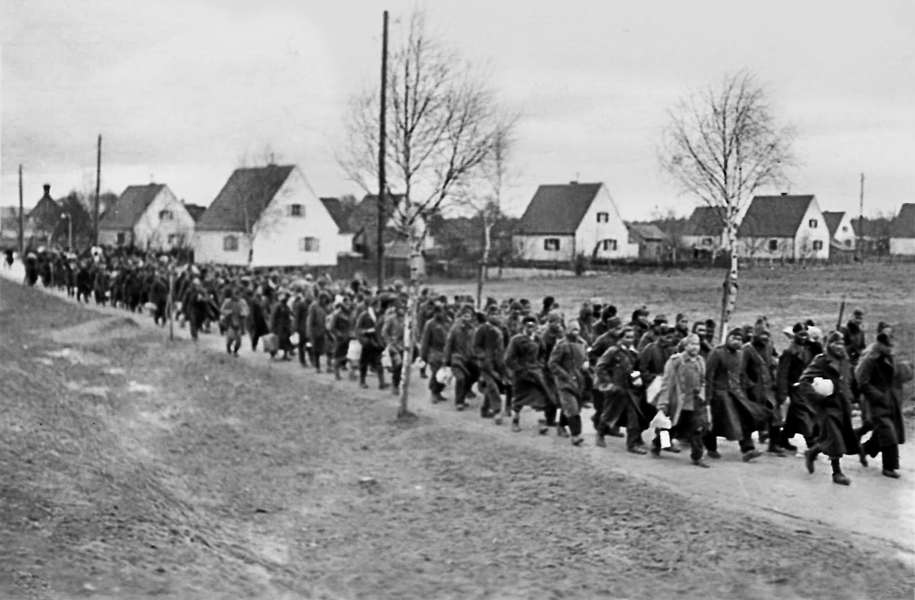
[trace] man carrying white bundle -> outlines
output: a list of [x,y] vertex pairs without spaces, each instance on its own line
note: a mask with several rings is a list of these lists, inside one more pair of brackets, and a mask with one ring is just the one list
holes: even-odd
[[816,438],[813,444],[805,453],[805,463],[809,473],[814,473],[816,456],[821,453],[830,457],[834,484],[849,485],[851,481],[841,470],[840,460],[843,455],[859,453],[858,439],[852,426],[851,405],[853,397],[851,386],[853,375],[847,356],[843,334],[835,330],[826,339],[825,352],[816,356],[804,371],[799,382],[800,393],[807,398],[816,412]]

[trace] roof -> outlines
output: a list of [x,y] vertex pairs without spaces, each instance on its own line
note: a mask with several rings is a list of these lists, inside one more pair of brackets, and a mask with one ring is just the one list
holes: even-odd
[[185,203],[184,206],[192,218],[195,222],[199,220],[202,215],[206,210],[206,207],[199,205],[193,204],[189,204]]
[[330,197],[322,197],[320,200],[331,216],[338,228],[340,233],[357,233],[350,222],[350,216],[354,211],[354,207],[348,207],[342,202],[340,198]]
[[163,184],[149,184],[145,185],[128,186],[120,196],[115,204],[106,210],[99,223],[99,229],[130,229],[137,223],[151,203],[166,185]]
[[38,202],[27,214],[27,218],[34,224],[38,226],[53,226],[59,221],[61,210],[60,205],[50,196],[44,195]]
[[552,234],[574,234],[603,183],[571,183],[556,185],[540,185],[523,214],[516,233],[523,235]]
[[653,241],[662,241],[666,239],[666,236],[662,230],[653,224],[626,223],[632,236],[633,235],[640,241],[646,242]]
[[[368,256],[373,256],[376,251],[377,242],[378,196],[374,194],[368,194],[351,210],[348,219],[348,227],[347,232],[362,234],[362,245],[366,250]],[[390,220],[391,212],[391,205],[396,206],[406,197],[402,194],[387,194],[386,198],[390,199],[390,204],[385,210],[386,220]],[[385,227],[382,233],[382,239],[386,243],[399,237],[399,233],[389,227]]]
[[902,205],[899,213],[893,220],[891,226],[891,237],[902,238],[915,238],[915,203],[907,203]]
[[719,209],[715,207],[707,206],[696,207],[684,227],[683,235],[692,236],[718,236],[722,234],[724,229],[724,223],[719,213]]
[[834,237],[841,221],[845,214],[845,212],[833,211],[823,211],[824,220],[825,220],[831,237]]
[[813,195],[785,195],[772,196],[755,196],[738,230],[738,237],[772,237],[793,238],[798,230],[810,204],[814,199]]
[[256,222],[295,168],[294,165],[269,165],[264,167],[248,168],[241,168],[234,171],[213,202],[202,215],[196,225],[196,230],[225,231],[246,231]]

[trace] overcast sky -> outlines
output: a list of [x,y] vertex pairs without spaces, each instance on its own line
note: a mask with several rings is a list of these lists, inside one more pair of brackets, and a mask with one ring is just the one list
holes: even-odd
[[[791,192],[816,194],[823,209],[857,211],[859,173],[866,173],[866,213],[896,212],[902,202],[915,202],[915,2],[908,0],[855,1],[773,0],[763,3],[705,0],[661,2],[438,0],[425,4],[430,29],[465,56],[484,65],[502,102],[521,114],[507,200],[511,211],[519,215],[539,183],[604,181],[626,219],[649,218],[656,209],[689,213],[695,204],[659,172],[656,150],[667,111],[685,93],[717,82],[737,68],[754,72],[769,94],[776,119],[797,129],[796,152],[802,164],[792,174]],[[2,0],[2,137],[0,205],[17,204],[17,167],[24,164],[26,206],[35,205],[46,181],[57,198],[71,189],[94,189],[96,135],[103,134],[102,188],[120,192],[129,184],[165,183],[185,201],[208,206],[235,167],[261,162],[269,150],[280,163],[297,163],[320,196],[362,192],[346,178],[333,157],[342,143],[341,124],[346,98],[378,80],[382,9],[391,11],[393,36],[416,4],[413,0],[316,2],[272,0],[250,1]]]

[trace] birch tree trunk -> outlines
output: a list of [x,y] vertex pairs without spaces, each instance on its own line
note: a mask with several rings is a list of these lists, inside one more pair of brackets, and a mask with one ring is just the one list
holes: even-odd
[[735,221],[735,215],[729,215],[726,227],[727,243],[730,254],[730,268],[723,284],[722,305],[720,332],[720,338],[722,345],[726,340],[730,318],[736,306],[738,287],[738,260],[736,244],[736,233],[737,227]]
[[411,273],[409,291],[405,313],[403,342],[404,346],[403,359],[401,367],[401,386],[399,392],[400,403],[397,418],[404,419],[413,416],[409,409],[409,388],[411,377],[414,354],[413,332],[418,319],[418,302],[421,274],[419,266],[422,260],[421,251],[423,236],[416,236],[411,226],[408,236],[408,243],[410,250],[410,267]]

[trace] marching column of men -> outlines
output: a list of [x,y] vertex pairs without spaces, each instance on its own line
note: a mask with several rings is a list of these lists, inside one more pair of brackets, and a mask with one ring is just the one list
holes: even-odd
[[[624,325],[615,306],[596,301],[583,303],[575,320],[565,320],[554,297],[545,297],[538,313],[526,299],[488,300],[483,310],[476,310],[467,297],[444,298],[425,289],[419,299],[418,322],[411,340],[433,403],[442,403],[449,378],[453,380],[454,407],[464,411],[480,391],[480,416],[500,423],[510,417],[512,431],[520,431],[524,408],[541,413],[537,430],[544,435],[553,429],[576,446],[583,445],[581,410],[592,405],[596,446],[607,447],[607,437],[623,437],[627,452],[661,457],[663,452],[680,453],[677,439],[688,445],[692,465],[708,468],[707,458],[719,460],[718,438],[736,441],[744,463],[762,457],[753,435],[772,457],[798,451],[791,441],[799,434],[805,439],[805,466],[812,474],[819,453],[829,457],[833,482],[846,486],[851,482],[841,468],[841,457],[855,454],[863,465],[881,453],[883,476],[899,478],[899,445],[905,442],[901,386],[913,378],[912,365],[897,356],[891,325],[879,323],[874,344],[866,344],[862,310],[855,310],[849,322],[824,336],[812,321],[799,322],[784,332],[790,343],[778,354],[766,319],[728,331],[723,344],[713,347],[716,323],[710,319],[691,322],[682,312],[671,326],[662,314],[650,319],[647,306],[638,307]],[[408,350],[404,343],[406,292],[401,282],[383,290],[371,290],[359,277],[347,284],[309,276],[296,280],[277,272],[253,274],[242,269],[179,266],[162,257],[65,258],[29,255],[26,260],[26,284],[64,287],[80,301],[117,305],[133,312],[147,308],[158,325],[166,324],[170,268],[177,315],[188,325],[192,339],[215,323],[226,336],[226,352],[237,355],[246,331],[254,351],[262,338],[267,353],[291,361],[297,348],[300,363],[321,372],[321,355],[337,380],[345,369],[365,389],[368,371],[376,372],[379,389],[386,389],[385,372],[391,372],[394,393],[400,385],[400,370]],[[852,427],[853,406],[860,408],[861,426]],[[652,428],[651,447],[646,449],[643,433]]]

